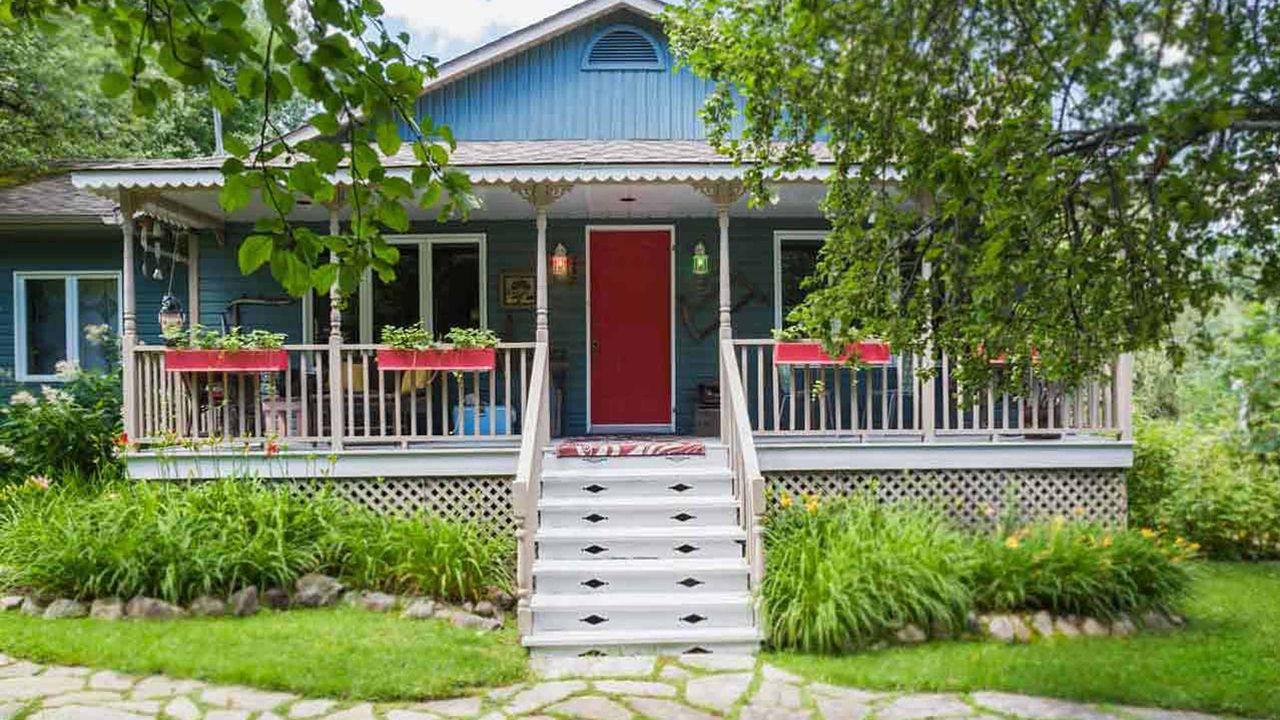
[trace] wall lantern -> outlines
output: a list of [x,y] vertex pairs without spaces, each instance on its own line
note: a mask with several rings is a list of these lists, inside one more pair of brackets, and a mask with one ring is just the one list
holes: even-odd
[[182,328],[185,321],[185,314],[181,303],[174,295],[166,294],[162,299],[158,317],[162,335],[167,335]]
[[709,260],[704,243],[698,242],[694,248],[692,259],[692,271],[695,276],[704,276],[709,274],[710,267]]
[[574,260],[562,243],[558,243],[553,252],[550,260],[551,268],[551,275],[556,282],[568,284],[573,282]]

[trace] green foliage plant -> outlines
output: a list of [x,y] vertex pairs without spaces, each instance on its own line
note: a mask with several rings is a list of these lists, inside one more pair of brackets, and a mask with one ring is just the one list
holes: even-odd
[[881,504],[868,494],[821,502],[812,497],[797,502],[786,494],[780,498],[779,509],[768,518],[765,534],[767,570],[762,590],[765,616],[773,646],[816,652],[837,652],[865,646],[884,639],[909,622],[924,628],[960,629],[970,605],[970,594],[964,580],[969,554],[965,537],[950,527],[942,514],[926,507]]
[[245,332],[238,326],[232,327],[225,333],[196,324],[191,328],[170,328],[164,333],[164,338],[171,346],[186,349],[212,349],[228,351],[278,349],[282,348],[287,339],[287,334],[258,329]]
[[434,344],[431,334],[425,327],[421,321],[411,325],[403,327],[389,325],[382,328],[381,333],[381,343],[393,349],[400,350],[424,350],[432,348]]
[[976,607],[984,611],[1047,611],[1057,614],[1076,615],[1108,619],[1120,614],[1156,610],[1169,611],[1184,595],[1191,580],[1185,563],[1194,557],[1199,547],[1180,538],[1171,541],[1164,534],[1148,529],[1130,531],[1058,518],[1009,529],[1002,527],[976,541],[976,560],[969,579]]
[[455,517],[387,517],[337,498],[326,490],[308,497],[283,486],[252,480],[228,479],[199,484],[119,482],[85,488],[53,481],[48,487],[13,494],[0,509],[0,587],[25,587],[53,596],[81,598],[146,595],[182,603],[202,594],[224,596],[247,585],[290,588],[303,573],[322,572],[342,578],[355,587],[403,592],[422,592],[453,600],[478,598],[490,587],[508,587],[514,550],[509,540],[492,539],[487,531]]
[[452,327],[444,337],[444,341],[459,349],[482,348],[492,348],[497,346],[501,340],[494,331],[487,329]]

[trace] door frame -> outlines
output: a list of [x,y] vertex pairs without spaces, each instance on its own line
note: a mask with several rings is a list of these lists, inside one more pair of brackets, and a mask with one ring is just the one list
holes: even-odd
[[[587,224],[584,230],[585,262],[586,272],[585,295],[586,409],[586,430],[587,434],[602,433],[674,433],[676,423],[675,410],[677,388],[676,363],[676,276],[675,269],[676,229],[674,224]],[[592,345],[591,328],[592,324],[591,263],[591,235],[593,231],[666,231],[669,237],[669,303],[670,405],[670,419],[669,423],[645,424],[604,424],[592,423]]]

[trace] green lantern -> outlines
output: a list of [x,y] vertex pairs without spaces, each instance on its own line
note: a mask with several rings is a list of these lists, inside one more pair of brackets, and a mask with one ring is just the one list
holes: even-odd
[[708,274],[710,269],[709,260],[704,243],[700,242],[695,246],[692,258],[692,271],[695,276],[704,276]]

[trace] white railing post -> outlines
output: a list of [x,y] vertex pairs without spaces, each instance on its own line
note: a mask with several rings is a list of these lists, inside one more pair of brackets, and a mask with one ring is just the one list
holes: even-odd
[[[344,426],[343,418],[342,349],[343,340],[341,324],[341,296],[336,279],[330,290],[330,332],[328,338],[329,393],[330,434],[332,451],[342,451]],[[339,207],[336,202],[329,206],[329,235],[340,235]],[[330,253],[331,262],[337,262],[336,254]]]
[[[746,557],[752,591],[758,593],[765,574],[763,538],[765,504],[764,497],[764,479],[759,469],[746,395],[734,355],[734,345],[731,339],[720,340],[721,392],[722,422],[721,435],[729,454],[729,463],[733,476],[734,488],[740,504],[741,522],[747,538]],[[757,622],[763,633],[766,625],[760,614],[757,595]]]
[[1114,396],[1116,404],[1116,418],[1121,440],[1133,440],[1133,374],[1134,358],[1132,353],[1123,353],[1116,359],[1115,370],[1116,375]]
[[135,349],[137,344],[136,293],[135,269],[134,206],[132,195],[127,191],[121,191],[119,197],[119,208],[122,232],[122,290],[123,294],[121,352],[122,390],[123,399],[121,408],[123,427],[128,438],[132,440],[139,436],[138,416],[138,390]]
[[535,350],[528,395],[525,401],[525,414],[526,426],[522,428],[520,451],[513,488],[513,511],[517,524],[517,620],[520,634],[524,636],[532,632],[532,613],[530,603],[533,590],[533,567],[535,556],[535,539],[538,523],[537,505],[540,492],[543,452],[550,440],[549,373],[548,346],[547,342],[537,342]]

